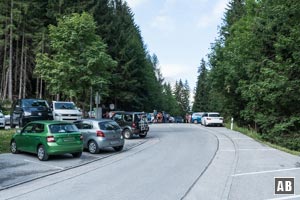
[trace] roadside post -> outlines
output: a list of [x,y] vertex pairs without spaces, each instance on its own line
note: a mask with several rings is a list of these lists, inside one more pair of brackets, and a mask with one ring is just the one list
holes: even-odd
[[102,117],[102,108],[99,108],[100,100],[100,96],[98,92],[96,92],[95,98],[96,110],[96,114],[95,118],[97,119],[101,119]]
[[233,122],[234,120],[232,116],[231,121],[231,130],[233,130]]

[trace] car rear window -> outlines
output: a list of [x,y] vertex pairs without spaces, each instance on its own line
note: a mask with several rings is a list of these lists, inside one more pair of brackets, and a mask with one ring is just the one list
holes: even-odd
[[116,122],[112,121],[106,121],[104,122],[99,122],[99,126],[101,130],[116,130],[120,129],[120,127]]
[[215,113],[216,114],[209,114],[210,117],[220,117],[220,115]]
[[64,133],[79,132],[78,128],[73,124],[51,124],[50,126],[49,124],[49,129],[51,133]]

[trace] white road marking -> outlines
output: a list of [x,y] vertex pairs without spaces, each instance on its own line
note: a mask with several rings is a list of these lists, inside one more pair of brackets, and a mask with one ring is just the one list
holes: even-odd
[[[262,149],[236,149],[239,151],[275,151],[275,149],[269,148],[266,148]],[[236,150],[219,150],[222,152],[233,152]]]
[[300,168],[289,168],[287,169],[272,170],[266,171],[255,172],[243,173],[231,175],[235,177],[239,176],[252,175],[260,174],[269,173],[279,172],[286,171],[300,170]]
[[280,200],[293,199],[300,197],[300,195],[294,195],[292,196],[282,197],[278,198],[266,199],[267,200]]
[[65,169],[64,168],[52,165],[50,165],[42,163],[29,160],[25,159],[24,160],[25,162],[29,162],[41,165],[49,167],[56,168],[61,170]]

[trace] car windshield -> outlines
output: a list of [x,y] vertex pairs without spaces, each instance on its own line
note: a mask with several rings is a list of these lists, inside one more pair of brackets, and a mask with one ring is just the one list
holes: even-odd
[[66,133],[75,132],[79,132],[79,131],[75,125],[73,124],[51,124],[50,126],[49,124],[49,129],[51,133]]
[[44,100],[28,99],[26,99],[22,101],[22,107],[40,107],[40,106],[44,107],[48,107],[48,103]]
[[72,110],[76,109],[75,105],[71,102],[58,102],[54,103],[55,110],[56,109],[67,109]]
[[99,126],[101,130],[117,130],[121,128],[119,126],[116,122],[112,121],[107,121],[105,122],[99,122]]

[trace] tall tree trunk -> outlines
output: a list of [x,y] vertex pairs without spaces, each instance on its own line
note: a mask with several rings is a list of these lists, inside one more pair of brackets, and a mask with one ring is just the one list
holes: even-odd
[[26,96],[26,91],[27,75],[27,49],[25,45],[24,55],[25,57],[24,64],[23,83],[23,93],[22,98],[25,98]]
[[[0,96],[3,101],[6,97],[6,85],[8,84],[6,84],[8,80],[6,79],[7,67],[7,39],[8,35],[6,33],[5,36],[4,41],[4,45],[3,62],[3,68],[1,80],[1,91]],[[7,23],[6,24],[7,26]]]
[[12,100],[12,88],[13,90],[12,85],[12,66],[13,50],[13,26],[12,28],[13,22],[13,0],[11,0],[11,7],[10,26],[11,24],[10,29],[10,45],[9,62],[9,74],[8,91],[8,98],[11,102]]
[[40,87],[39,98],[42,98],[43,84],[43,79],[41,77],[40,83]]
[[23,60],[24,62],[24,43],[25,39],[24,26],[23,27],[22,42],[21,53],[21,57],[20,70],[19,85],[19,93],[18,97],[19,99],[22,98],[22,83],[24,71],[23,69],[24,64]]

